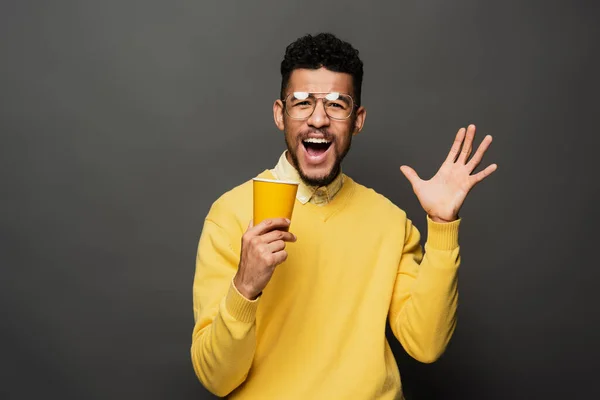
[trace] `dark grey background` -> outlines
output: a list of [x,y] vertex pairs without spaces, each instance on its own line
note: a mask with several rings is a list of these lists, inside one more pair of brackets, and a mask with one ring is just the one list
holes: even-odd
[[477,145],[486,133],[496,139],[483,163],[498,162],[499,170],[470,194],[462,212],[459,328],[439,362],[425,366],[410,359],[398,345],[394,347],[408,399],[589,399],[600,394],[595,376],[599,334],[597,241],[598,237],[598,3],[590,1],[406,1],[402,2],[318,1],[203,2],[199,1],[3,1],[0,6],[0,164],[1,184],[0,355],[1,399],[210,399],[194,375],[188,355],[193,325],[191,289],[197,241],[208,206],[222,193],[274,164],[283,149],[283,138],[273,125],[271,107],[280,87],[279,65],[286,45],[302,34],[329,30],[357,46],[365,63],[364,104],[369,111],[365,129],[355,140],[344,169],[359,182],[378,190],[408,212],[419,229],[426,230],[425,216],[398,166],[406,162],[428,179],[444,159],[457,129],[472,122],[478,125]]

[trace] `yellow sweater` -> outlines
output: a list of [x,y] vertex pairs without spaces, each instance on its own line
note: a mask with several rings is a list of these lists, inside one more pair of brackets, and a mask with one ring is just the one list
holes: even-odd
[[[247,182],[226,193],[214,202],[206,218],[199,242],[193,290],[195,325],[192,336],[191,357],[195,372],[205,387],[216,395],[236,399],[402,399],[402,390],[398,368],[385,336],[386,317],[396,337],[411,356],[422,362],[433,362],[442,354],[455,329],[457,301],[457,273],[460,262],[458,239],[459,220],[446,224],[436,223],[427,217],[428,235],[424,254],[420,241],[420,233],[403,212],[387,199],[344,175],[344,185],[330,203],[323,205],[296,202],[290,229],[298,238],[296,242],[287,244],[288,258],[277,269],[261,296],[253,301],[246,300],[231,283],[239,262],[241,239],[252,216],[252,181]],[[272,179],[273,175],[267,170],[258,176]]]

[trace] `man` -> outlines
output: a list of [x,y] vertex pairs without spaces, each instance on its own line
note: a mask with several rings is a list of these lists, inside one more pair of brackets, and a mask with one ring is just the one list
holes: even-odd
[[195,322],[190,352],[197,378],[214,394],[235,399],[392,399],[403,398],[399,371],[384,333],[387,318],[396,337],[412,357],[428,364],[442,355],[455,328],[457,301],[457,272],[460,262],[458,241],[459,211],[469,190],[496,169],[495,164],[471,176],[492,141],[488,135],[469,162],[476,127],[460,128],[446,160],[433,178],[424,182],[410,166],[401,167],[426,213],[428,236],[423,253],[419,232],[403,211],[381,195],[353,181],[341,171],[341,163],[350,148],[352,137],[363,129],[367,111],[361,104],[363,65],[354,47],[330,34],[302,37],[288,46],[281,68],[282,77],[281,96],[273,105],[275,125],[284,133],[287,149],[273,168],[257,175],[261,178],[298,181],[299,187],[292,220],[270,219],[253,226],[251,180],[233,189],[214,202],[206,218],[199,243],[193,291]]

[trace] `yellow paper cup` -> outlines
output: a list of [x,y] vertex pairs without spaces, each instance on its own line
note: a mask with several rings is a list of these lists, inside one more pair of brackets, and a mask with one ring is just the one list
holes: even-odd
[[253,223],[255,226],[265,219],[276,218],[286,218],[291,220],[297,192],[298,188],[298,183],[289,181],[283,181],[257,178],[253,178]]

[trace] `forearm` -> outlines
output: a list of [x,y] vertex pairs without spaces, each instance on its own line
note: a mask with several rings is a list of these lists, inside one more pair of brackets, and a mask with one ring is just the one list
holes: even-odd
[[225,298],[220,302],[216,316],[212,320],[200,319],[197,323],[194,330],[191,351],[192,363],[197,376],[206,388],[218,396],[225,396],[241,384],[245,379],[251,366],[256,346],[255,329],[255,324],[257,301],[249,301],[241,296],[232,285]]
[[458,250],[448,251],[431,250],[426,244],[426,252],[420,267],[419,275],[416,280],[410,296],[396,316],[395,321],[391,321],[393,329],[406,351],[417,360],[427,363],[437,360],[444,351],[455,329],[458,293],[457,272],[460,258]]
[[394,333],[408,353],[416,359],[423,362],[433,362],[443,353],[455,329],[458,292],[458,270],[460,263],[460,253],[458,243],[458,228],[460,221],[447,224],[440,224],[428,219],[429,234],[424,255],[420,246],[418,231],[409,224],[409,229],[413,231],[406,244],[406,252],[401,262],[390,313],[390,323]]

